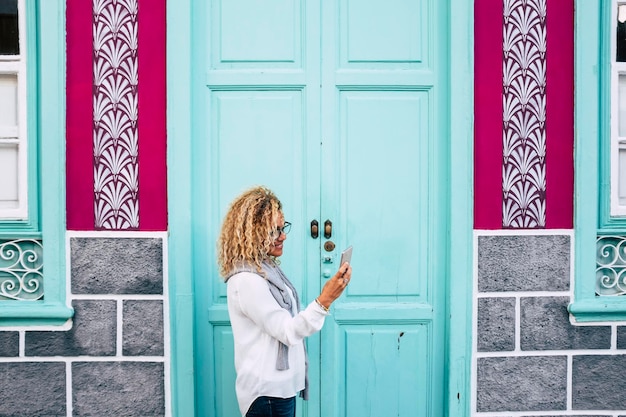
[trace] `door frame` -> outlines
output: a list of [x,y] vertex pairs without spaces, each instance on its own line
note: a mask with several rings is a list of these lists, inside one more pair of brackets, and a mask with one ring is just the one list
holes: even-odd
[[[193,0],[166,0],[166,52],[167,134],[168,210],[169,250],[164,264],[169,274],[170,319],[170,369],[172,406],[171,415],[195,416],[194,357],[194,301],[191,201],[192,197],[192,158],[191,139],[196,132],[192,123],[193,96],[192,83],[196,76],[192,70],[192,49],[195,43],[192,34],[193,20],[201,17],[192,14]],[[470,380],[473,286],[473,153],[474,13],[473,0],[449,0],[448,40],[450,73],[449,82],[449,102],[450,122],[449,135],[450,207],[446,297],[447,310],[445,370],[447,403],[446,417],[469,417],[471,392]]]

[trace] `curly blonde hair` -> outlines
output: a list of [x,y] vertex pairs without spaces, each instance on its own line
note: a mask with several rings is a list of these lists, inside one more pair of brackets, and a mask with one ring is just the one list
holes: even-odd
[[282,214],[282,204],[273,192],[266,187],[258,186],[245,191],[232,202],[224,219],[217,244],[217,258],[220,269],[220,274],[225,278],[236,268],[246,263],[256,265],[257,271],[262,272],[261,263],[270,257],[268,254],[271,246],[274,242],[278,219]]

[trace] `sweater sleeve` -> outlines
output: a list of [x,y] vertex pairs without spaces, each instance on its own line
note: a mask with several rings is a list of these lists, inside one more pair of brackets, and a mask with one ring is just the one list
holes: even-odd
[[229,295],[234,297],[242,313],[268,334],[286,345],[291,346],[301,343],[304,338],[313,334],[322,328],[327,313],[313,301],[303,310],[293,317],[290,313],[279,305],[270,292],[267,281],[262,277],[253,273],[243,272],[232,276],[229,280]]

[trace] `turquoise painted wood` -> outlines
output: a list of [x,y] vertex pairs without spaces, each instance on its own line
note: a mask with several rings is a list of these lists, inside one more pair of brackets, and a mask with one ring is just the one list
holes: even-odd
[[192,229],[191,207],[193,203],[191,163],[192,149],[191,139],[196,133],[196,127],[192,121],[197,117],[192,111],[195,102],[191,87],[199,82],[192,78],[192,37],[196,34],[192,30],[192,17],[195,11],[191,0],[167,0],[166,10],[167,14],[167,129],[168,145],[167,152],[168,190],[168,226],[169,230],[168,249],[168,291],[170,311],[170,346],[171,416],[196,416],[195,363],[195,309],[192,249],[194,243]]
[[[610,42],[609,25],[612,3],[586,0],[577,0],[575,5],[576,15],[576,24],[575,101],[584,105],[577,104],[575,110],[575,172],[584,172],[586,175],[576,175],[575,216],[575,289],[574,300],[568,307],[577,322],[622,321],[626,319],[626,304],[623,297],[599,297],[595,296],[596,242],[598,234],[607,234],[623,235],[625,225],[622,219],[611,218],[609,209],[610,193],[609,189],[610,165],[598,162],[608,160],[609,148],[608,140],[600,140],[604,137],[608,137],[610,116],[610,73],[609,50]],[[598,219],[597,223],[588,219]]]
[[[215,241],[228,203],[244,189],[257,184],[269,185],[283,201],[286,219],[294,224],[281,263],[305,302],[311,301],[338,266],[338,255],[345,246],[353,244],[353,280],[346,294],[335,304],[322,333],[309,338],[311,401],[298,403],[298,416],[443,416],[445,409],[445,320],[448,271],[449,143],[449,120],[446,2],[421,0],[367,1],[342,0],[323,2],[228,0],[193,3],[191,91],[192,100],[191,193],[192,272],[194,281],[196,415],[238,416],[234,385],[232,338],[226,306],[225,285],[220,281],[215,264]],[[310,221],[333,221],[333,237],[313,239],[309,233]],[[328,253],[322,246],[330,239],[337,247]]]
[[[29,217],[26,221],[4,222],[0,227],[0,238],[42,238],[44,246],[45,269],[44,284],[44,300],[33,302],[3,302],[0,318],[0,326],[19,326],[62,325],[73,316],[73,308],[66,305],[65,258],[64,244],[65,232],[65,181],[62,175],[39,175],[39,173],[63,172],[65,157],[64,139],[65,135],[65,85],[64,81],[65,67],[65,10],[63,0],[40,2],[26,2],[27,22],[27,34],[29,45],[38,45],[28,49],[28,88],[29,92],[28,126],[30,151],[29,156]],[[36,19],[44,15],[47,19]]]
[[446,142],[441,140],[447,128],[446,75],[444,2],[422,1],[344,1],[322,3],[322,218],[334,219],[337,231],[336,242],[341,247],[353,244],[353,279],[344,297],[335,303],[333,315],[322,331],[321,392],[321,416],[443,416],[444,337],[446,233]]
[[450,68],[449,79],[449,126],[445,136],[449,138],[448,163],[451,172],[449,190],[450,207],[449,232],[450,238],[447,261],[448,271],[446,351],[446,401],[444,415],[451,417],[471,416],[470,408],[471,386],[470,382],[472,349],[473,276],[473,143],[474,133],[473,129],[474,101],[473,93],[474,77],[474,2],[470,0],[452,0],[449,2],[448,41],[449,61],[446,66]]

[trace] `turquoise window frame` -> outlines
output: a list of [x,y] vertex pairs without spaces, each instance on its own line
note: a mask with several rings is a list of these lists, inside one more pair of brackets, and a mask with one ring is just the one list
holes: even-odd
[[612,26],[610,21],[612,0],[576,0],[575,35],[575,204],[574,225],[575,229],[574,298],[568,309],[577,322],[590,322],[626,320],[626,296],[596,296],[596,241],[599,235],[614,235],[626,237],[626,218],[618,218],[610,216],[610,131],[611,97],[610,67]]
[[22,221],[0,221],[0,239],[7,240],[24,238],[43,240],[43,274],[44,296],[42,301],[18,301],[8,300],[0,302],[0,326],[61,325],[73,316],[73,309],[66,304],[65,248],[65,40],[65,0],[26,0],[27,71],[28,117],[28,176],[29,219]]

